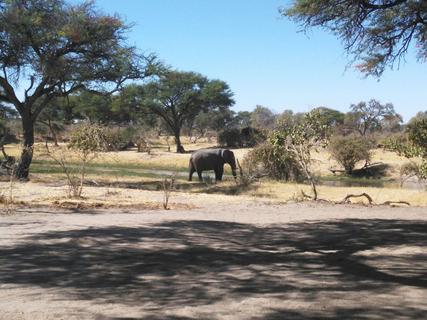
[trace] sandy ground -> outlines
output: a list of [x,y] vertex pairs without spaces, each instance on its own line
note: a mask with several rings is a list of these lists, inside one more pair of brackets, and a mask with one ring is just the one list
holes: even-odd
[[[425,319],[427,312],[427,209],[305,204],[282,204],[248,198],[181,194],[175,201],[188,201],[194,206],[193,210],[134,210],[130,209],[74,210],[47,208],[19,209],[15,215],[0,216],[0,319],[96,319],[159,319],[174,320],[209,319]],[[147,198],[161,198],[161,193],[142,191]]]

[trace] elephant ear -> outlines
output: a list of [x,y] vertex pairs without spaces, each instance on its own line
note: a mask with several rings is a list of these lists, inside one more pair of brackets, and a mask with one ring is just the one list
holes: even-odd
[[234,156],[233,152],[227,149],[223,149],[221,153],[222,153],[222,157],[227,163],[231,163],[234,157]]

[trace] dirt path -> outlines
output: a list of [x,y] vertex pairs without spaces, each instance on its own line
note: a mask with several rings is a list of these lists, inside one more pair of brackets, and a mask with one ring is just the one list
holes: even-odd
[[177,320],[202,319],[424,319],[427,313],[427,208],[408,208],[331,206],[306,204],[274,205],[258,201],[231,202],[222,206],[213,198],[206,197],[196,202],[206,204],[190,211],[128,211],[121,209],[79,212],[44,209],[21,209],[17,215],[0,217],[0,319],[123,319],[158,319]]

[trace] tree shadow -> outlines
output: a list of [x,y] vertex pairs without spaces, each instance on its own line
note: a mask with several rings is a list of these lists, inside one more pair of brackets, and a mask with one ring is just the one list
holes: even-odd
[[291,320],[316,320],[323,319],[327,320],[350,319],[363,319],[367,320],[376,319],[405,319],[409,320],[416,319],[425,319],[425,310],[409,308],[404,310],[396,308],[378,308],[374,309],[366,308],[359,308],[355,307],[353,308],[339,308],[330,312],[318,312],[286,310],[287,309],[276,310],[260,317],[255,317],[250,320],[284,320],[282,319]]
[[376,164],[369,165],[369,166],[358,169],[353,170],[352,174],[351,175],[352,177],[361,178],[365,178],[380,179],[386,177],[391,167],[389,164],[381,163],[374,163]]
[[[118,301],[131,306],[150,304],[152,311],[159,314],[166,308],[172,309],[187,306],[197,307],[217,304],[225,300],[238,301],[247,298],[269,298],[284,305],[292,299],[306,303],[330,300],[329,308],[323,312],[302,311],[260,305],[256,307],[265,315],[257,319],[367,319],[375,315],[379,318],[420,318],[420,312],[427,308],[426,300],[405,304],[400,288],[412,288],[427,298],[427,221],[346,219],[337,221],[322,221],[263,226],[217,221],[175,221],[140,227],[120,227],[88,228],[38,233],[8,247],[0,247],[0,283],[59,289],[70,299],[96,300],[111,303]],[[369,297],[367,302],[353,301],[360,292]],[[339,299],[347,303],[354,302],[354,308],[340,306]],[[182,319],[166,315],[160,319]],[[388,316],[393,311],[398,317]]]

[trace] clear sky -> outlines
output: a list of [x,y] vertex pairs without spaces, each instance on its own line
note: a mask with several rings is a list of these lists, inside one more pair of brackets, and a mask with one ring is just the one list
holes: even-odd
[[209,77],[224,80],[229,84],[235,95],[234,111],[251,110],[258,104],[271,108],[275,112],[291,109],[297,112],[306,111],[318,106],[325,106],[347,112],[351,104],[369,100],[373,98],[385,103],[390,102],[394,104],[396,110],[407,120],[420,110],[427,111],[427,63],[422,64],[417,62],[413,51],[408,54],[406,63],[402,64],[398,70],[387,70],[380,80],[365,77],[353,68],[346,69],[349,60],[339,40],[325,31],[316,28],[307,34],[299,32],[301,28],[293,22],[281,17],[277,8],[290,2],[286,0],[96,0],[97,7],[107,14],[116,13],[130,23],[135,24],[129,34],[129,42],[145,52],[154,52],[166,63],[182,71],[196,71]]

